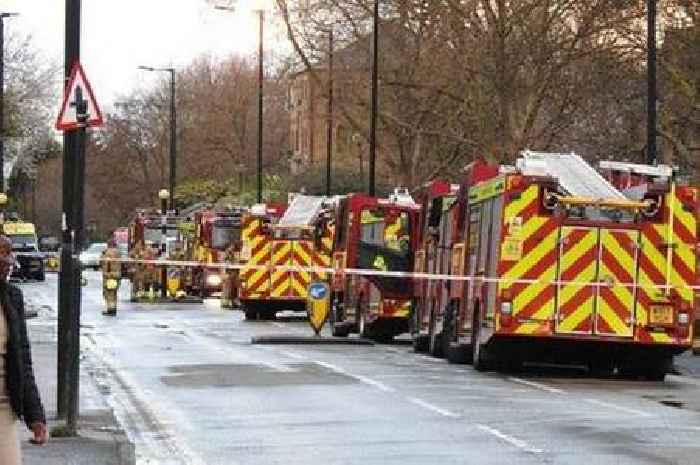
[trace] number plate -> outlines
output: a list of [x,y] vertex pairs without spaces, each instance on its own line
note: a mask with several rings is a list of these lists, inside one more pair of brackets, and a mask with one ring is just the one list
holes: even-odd
[[673,311],[673,307],[663,306],[652,306],[650,310],[649,321],[650,324],[655,324],[672,325],[674,322]]

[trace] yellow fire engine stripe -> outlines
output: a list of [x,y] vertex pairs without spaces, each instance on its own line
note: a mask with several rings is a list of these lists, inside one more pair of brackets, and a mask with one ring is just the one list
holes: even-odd
[[[521,310],[533,300],[538,297],[543,290],[551,284],[531,283],[513,299],[513,315],[517,315]],[[550,267],[537,278],[545,282],[554,282],[556,275],[556,263],[553,263]],[[543,304],[543,310],[547,309],[549,314],[553,311],[553,307],[549,308],[549,302]]]
[[673,212],[676,221],[682,223],[685,228],[695,236],[697,226],[696,223],[696,218],[693,212],[689,212],[684,209],[682,203],[679,198],[674,203],[674,207]]
[[[588,283],[590,283],[594,280],[596,271],[596,262],[593,261],[573,279],[571,281],[578,283],[576,284],[569,284],[560,286],[558,304],[560,308],[568,303],[574,296],[577,293]],[[595,288],[589,287],[592,294],[595,293]],[[587,311],[592,312],[592,307]],[[580,307],[585,307],[585,304]],[[589,303],[592,305],[592,301]]]
[[[570,249],[561,257],[560,262],[561,269],[560,276],[570,269],[580,258],[596,246],[597,238],[594,230],[586,234],[579,243]],[[566,280],[577,282],[582,282],[587,283],[593,281],[595,277],[596,267],[595,260],[592,260],[576,277]],[[559,307],[564,306],[580,289],[581,285],[566,285],[561,287],[559,295]],[[564,237],[567,237],[574,231],[570,229],[564,229]]]
[[656,342],[667,343],[671,343],[674,341],[673,340],[669,335],[664,332],[650,332],[651,336],[655,343]]
[[593,299],[593,294],[586,301],[558,325],[558,330],[561,331],[572,332],[579,326],[581,322],[592,315]]
[[506,219],[520,216],[526,207],[530,205],[538,196],[539,190],[537,186],[531,186],[522,193],[520,198],[512,201],[506,206],[505,211],[505,217]]
[[305,285],[294,278],[291,278],[291,282],[292,286],[294,289],[296,294],[302,298],[306,298],[308,285]]
[[[661,275],[666,276],[666,259],[652,243],[646,235],[642,234],[642,252],[648,259],[653,266]],[[653,282],[645,273],[640,275],[640,281],[643,283],[651,283]],[[665,284],[663,283],[655,283],[658,284]]]
[[[610,253],[620,265],[623,269],[627,271],[632,278],[635,274],[635,269],[636,269],[634,257],[625,248],[621,247],[618,241],[613,237],[611,233],[603,233],[602,245],[604,249],[608,250]],[[634,233],[625,233],[630,239],[634,240]],[[606,268],[606,275],[612,275],[613,273]],[[623,283],[626,284],[633,284],[633,282]]]
[[[630,336],[632,332],[631,327],[621,320],[619,316],[613,308],[611,308],[605,299],[601,297],[598,300],[597,314],[603,319],[612,330],[615,335],[622,336]],[[614,290],[612,294],[615,294]]]
[[[534,247],[530,252],[507,272],[503,276],[506,280],[503,284],[503,288],[507,289],[513,284],[506,281],[509,279],[518,279],[525,275],[530,268],[544,258],[553,249],[558,232],[554,230]],[[523,226],[523,233],[521,237],[524,240],[542,227],[548,219],[540,217],[534,217]]]

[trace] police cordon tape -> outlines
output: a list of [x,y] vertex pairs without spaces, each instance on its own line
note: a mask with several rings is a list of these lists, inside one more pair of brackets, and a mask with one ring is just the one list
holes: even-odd
[[621,287],[633,289],[640,288],[667,291],[674,289],[682,289],[700,291],[700,285],[689,286],[685,285],[681,286],[672,284],[634,283],[626,283],[605,280],[584,282],[580,281],[529,279],[494,278],[482,276],[471,276],[427,273],[421,272],[406,272],[351,268],[315,267],[309,267],[278,265],[258,265],[215,263],[205,263],[194,261],[121,259],[102,259],[103,262],[109,262],[138,265],[149,265],[185,268],[199,268],[229,270],[252,270],[317,273],[324,273],[338,275],[372,276],[394,278],[408,278],[421,280],[492,283],[527,284],[605,288]]

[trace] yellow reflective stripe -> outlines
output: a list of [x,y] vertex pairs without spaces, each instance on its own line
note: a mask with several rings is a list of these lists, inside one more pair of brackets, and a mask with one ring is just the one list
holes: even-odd
[[[556,246],[557,230],[551,232],[540,242],[521,260],[502,276],[507,281],[503,282],[503,289],[511,288],[512,283],[508,282],[507,279],[515,280],[520,278],[527,273],[533,265],[537,263],[545,257]],[[527,222],[522,231],[529,236],[540,228],[547,220],[547,218],[536,217]],[[523,235],[523,239],[528,236]]]
[[696,234],[697,222],[694,212],[688,212],[683,208],[683,204],[677,197],[676,200],[673,205],[674,205],[672,215],[673,213],[675,217],[694,237]]
[[[650,262],[662,276],[666,276],[665,269],[666,271],[666,259],[652,243],[646,235],[642,234],[642,253],[648,258]],[[645,283],[654,283],[645,273],[640,273],[640,282]],[[660,285],[664,283],[656,283]],[[665,228],[663,228],[665,233]]]
[[651,336],[655,343],[656,342],[667,343],[671,343],[674,341],[673,340],[669,335],[664,332],[663,333],[659,332],[650,332]]
[[[600,297],[598,300],[597,314],[605,320],[605,321],[612,330],[615,335],[624,336],[628,336],[632,335],[631,327],[621,320],[619,316],[614,309],[610,307],[604,298]],[[615,294],[614,290],[612,294]]]
[[593,295],[591,295],[579,308],[558,324],[558,330],[571,332],[584,320],[592,315],[593,301]]
[[505,208],[504,215],[506,219],[520,216],[525,208],[535,199],[538,197],[539,191],[538,185],[528,187],[523,193],[522,191],[520,198],[512,201],[507,204]]
[[[538,297],[541,292],[552,284],[544,284],[537,282],[539,283],[531,283],[513,299],[513,307],[512,311],[514,316],[518,314],[521,310],[533,300]],[[554,282],[556,275],[556,264],[554,264],[537,278],[545,282]],[[553,311],[553,307],[547,309],[549,314]],[[545,303],[543,309],[549,304]]]
[[[622,268],[626,270],[634,280],[636,266],[634,258],[623,246],[622,248],[611,232],[603,232],[602,247],[608,250]],[[634,242],[634,233],[625,232],[625,235]],[[606,268],[606,269],[612,276],[612,273]],[[625,284],[634,284],[632,282]]]
[[303,298],[306,298],[308,282],[307,281],[307,285],[298,282],[297,279],[292,278],[291,281],[292,286],[295,291],[296,294]]
[[[595,279],[596,263],[594,260],[573,279],[571,281],[578,283],[576,284],[572,284],[560,285],[558,295],[559,297],[558,304],[560,308],[566,305],[574,296],[579,290],[585,287]],[[590,287],[591,292],[594,293],[594,288]],[[592,301],[591,304],[591,309],[588,310],[592,312]]]

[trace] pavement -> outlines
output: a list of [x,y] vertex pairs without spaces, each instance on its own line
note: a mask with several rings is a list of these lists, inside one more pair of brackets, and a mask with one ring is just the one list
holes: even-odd
[[[251,338],[281,335],[304,338],[313,332],[302,318],[292,315],[273,321],[245,321],[240,311],[220,310],[217,300],[206,300],[202,305],[150,304],[130,303],[124,288],[117,318],[102,317],[98,275],[93,275],[83,290],[83,364],[87,394],[92,385],[118,418],[135,449],[137,465],[351,465],[513,464],[614,465],[700,465],[700,357],[685,355],[675,360],[678,373],[661,382],[595,378],[569,367],[529,367],[519,372],[477,372],[469,365],[450,365],[445,360],[414,354],[406,336],[391,344],[359,345],[251,345]],[[41,301],[55,300],[55,283],[50,279],[44,284],[28,284],[25,291]]]
[[[79,436],[74,438],[51,438],[45,446],[32,445],[29,441],[30,434],[22,424],[22,453],[25,465],[131,465],[135,463],[134,447],[118,423],[111,408],[106,402],[91,374],[91,366],[87,363],[82,363],[80,380],[80,403]],[[64,423],[56,421],[56,375],[57,371],[56,338],[56,320],[55,307],[45,300],[40,303],[30,290],[23,287],[28,314],[33,316],[26,320],[31,342],[35,375],[47,416],[49,430]]]

